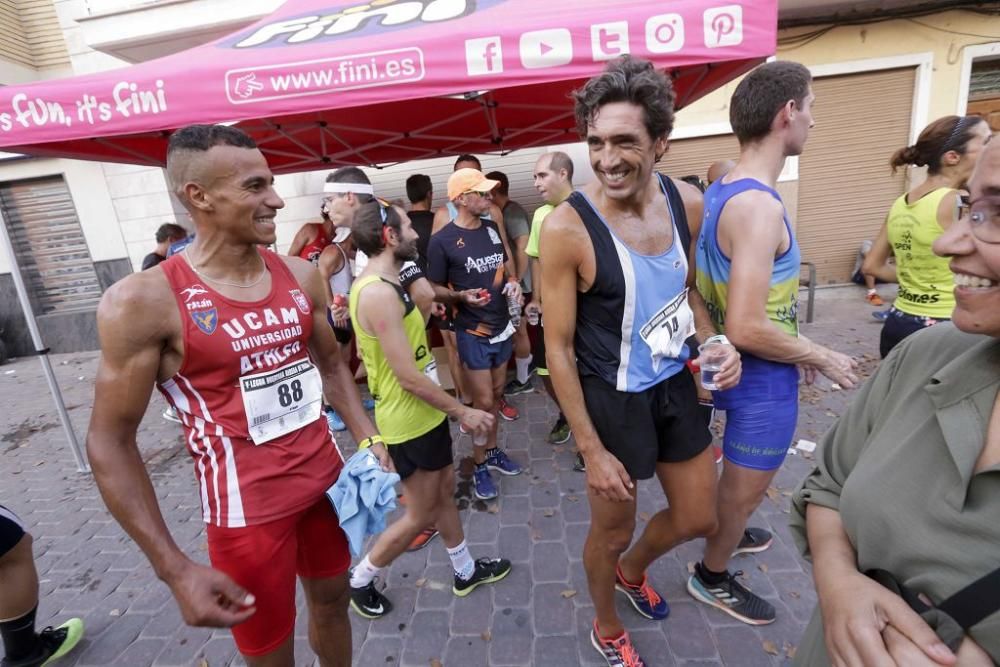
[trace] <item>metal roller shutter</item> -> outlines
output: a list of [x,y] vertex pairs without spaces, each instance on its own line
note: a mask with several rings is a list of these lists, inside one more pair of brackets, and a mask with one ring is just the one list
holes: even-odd
[[733,134],[718,135],[669,141],[667,154],[656,164],[657,171],[679,178],[689,175],[696,175],[705,182],[709,166],[717,160],[728,159],[736,160],[739,156],[739,144]]
[[817,98],[814,114],[816,123],[799,163],[798,237],[804,260],[816,263],[818,284],[845,283],[849,281],[860,242],[876,236],[891,204],[905,189],[905,174],[901,171],[893,176],[887,163],[893,151],[908,144],[915,82],[915,68],[889,70],[818,78],[812,84]]
[[58,176],[0,184],[0,207],[7,225],[22,274],[38,314],[95,309],[101,295],[100,286],[69,191],[62,177]]

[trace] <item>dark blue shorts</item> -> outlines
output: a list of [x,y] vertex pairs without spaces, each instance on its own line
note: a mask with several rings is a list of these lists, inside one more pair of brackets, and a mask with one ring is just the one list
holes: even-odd
[[795,365],[767,361],[744,353],[741,382],[737,387],[723,392],[713,392],[716,408],[726,410],[726,426],[723,441],[723,453],[730,462],[748,468],[765,471],[775,470],[783,463],[796,429],[798,409],[798,369]]
[[465,367],[471,370],[489,370],[506,365],[512,354],[512,337],[497,343],[490,343],[488,338],[471,334],[463,330],[456,330],[456,342],[459,359]]

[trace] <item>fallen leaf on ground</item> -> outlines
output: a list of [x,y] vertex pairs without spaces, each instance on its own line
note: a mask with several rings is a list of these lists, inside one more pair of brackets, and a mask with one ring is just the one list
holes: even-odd
[[547,517],[551,517],[554,516],[555,512],[553,509],[549,508],[543,511],[543,516]]
[[435,658],[430,660],[430,667],[443,667],[443,663],[438,659]]
[[565,499],[569,502],[574,502],[574,503],[579,501],[578,497],[574,495],[568,495]]
[[489,642],[492,638],[492,634],[490,630],[485,630],[487,631],[482,632],[480,636],[484,642]]
[[763,650],[767,653],[773,656],[777,656],[779,654],[779,650],[776,644],[772,641],[768,640],[764,640],[762,643]]
[[568,589],[562,591],[560,595],[564,598],[567,599],[574,597],[577,593],[577,591],[573,589]]
[[796,591],[790,591],[788,595],[794,599],[796,599],[800,598],[800,593]]
[[785,641],[783,647],[785,654],[788,659],[794,659],[797,651],[797,647]]
[[498,514],[500,510],[499,505],[495,503],[490,505],[489,505],[487,509],[488,513],[494,514]]
[[763,563],[759,563],[761,564],[758,564],[758,568],[761,572],[766,573],[770,570],[769,569],[767,565]]
[[414,584],[416,588],[420,588],[424,587],[427,582],[427,578],[418,578],[414,583]]
[[769,486],[766,491],[766,494],[769,499],[775,502],[777,502],[780,496],[779,492],[774,486]]
[[199,660],[198,667],[209,667],[209,663],[206,659],[202,658],[203,659]]
[[639,512],[638,515],[639,519],[645,522],[649,521],[651,517],[649,513],[645,512]]
[[121,610],[116,608],[112,609],[109,613],[109,615],[115,617],[120,616],[121,612]]
[[689,574],[694,574],[695,572],[695,562],[690,560],[687,564],[687,570]]

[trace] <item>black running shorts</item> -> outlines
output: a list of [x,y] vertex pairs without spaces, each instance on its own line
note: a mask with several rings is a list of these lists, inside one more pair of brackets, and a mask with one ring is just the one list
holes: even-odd
[[633,479],[647,479],[655,475],[656,463],[677,463],[692,459],[708,447],[713,439],[700,413],[696,390],[692,374],[683,369],[677,374],[642,392],[621,392],[596,376],[581,376],[580,380],[587,410],[604,447],[620,461]]
[[22,522],[15,514],[4,506],[0,505],[0,558],[6,554],[18,544],[25,534],[25,530]]
[[400,444],[386,445],[397,472],[403,481],[416,471],[421,470],[433,472],[453,464],[454,460],[452,449],[452,441],[448,419],[444,418],[438,426],[423,435]]

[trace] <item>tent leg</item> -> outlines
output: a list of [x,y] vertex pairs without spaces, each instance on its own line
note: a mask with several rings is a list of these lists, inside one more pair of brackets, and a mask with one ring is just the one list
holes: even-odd
[[65,406],[60,389],[48,356],[48,350],[44,347],[33,311],[2,212],[0,210],[0,236],[7,254],[12,276],[25,319],[28,325],[35,351],[40,358],[49,388],[56,406],[58,414],[79,471],[90,472],[90,468],[84,457]]

